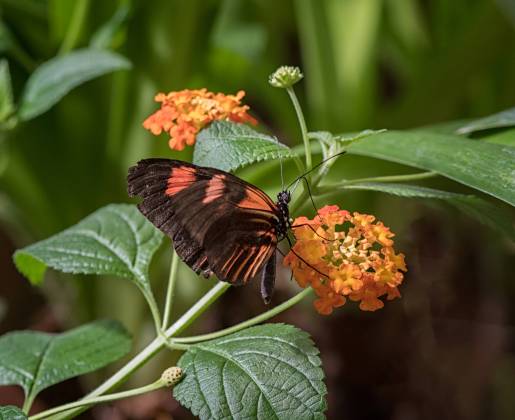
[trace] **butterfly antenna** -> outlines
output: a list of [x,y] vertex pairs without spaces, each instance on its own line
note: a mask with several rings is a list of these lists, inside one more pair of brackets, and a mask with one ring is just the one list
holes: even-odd
[[291,226],[292,228],[293,229],[301,227],[307,227],[312,230],[315,235],[324,240],[330,242],[336,242],[341,240],[338,238],[335,239],[327,238],[317,233],[317,232],[310,224],[306,223],[305,224],[295,225]]
[[290,238],[286,235],[285,237],[287,240],[289,244],[290,248],[290,252],[291,252],[301,261],[306,265],[315,271],[322,276],[328,278],[329,280],[329,276],[326,274],[322,272],[307,262],[307,261],[294,251],[292,243]]
[[[277,251],[282,255],[283,259],[286,257],[286,254],[278,248],[277,247]],[[293,279],[293,271],[291,271],[290,278],[290,283]]]
[[328,161],[332,159],[342,155],[346,153],[346,151],[341,152],[327,158],[316,165],[308,171],[298,177],[288,185],[287,189],[289,189],[294,183],[298,183],[298,181],[315,170]]
[[285,191],[284,186],[283,168],[283,166],[282,157],[280,157],[280,166],[281,182],[281,191]]

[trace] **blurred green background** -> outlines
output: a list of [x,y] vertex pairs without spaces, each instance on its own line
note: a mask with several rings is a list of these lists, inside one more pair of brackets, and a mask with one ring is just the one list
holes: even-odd
[[[159,156],[189,159],[192,151],[170,152],[165,136],[156,139],[142,128],[142,121],[157,108],[152,98],[156,92],[205,87],[216,92],[234,93],[243,88],[247,93],[245,100],[265,131],[269,130],[290,146],[301,143],[296,117],[285,92],[268,86],[267,76],[283,63],[302,67],[306,78],[296,86],[311,131],[326,130],[337,133],[365,129],[418,127],[491,114],[515,105],[515,1],[509,0],[325,0],[271,1],[154,0],[140,1],[0,0],[0,52],[9,62],[15,98],[19,98],[25,81],[38,65],[56,55],[92,45],[113,50],[129,59],[133,68],[100,77],[72,91],[50,111],[9,131],[0,131],[0,332],[25,328],[58,331],[91,319],[110,317],[120,319],[134,335],[137,349],[153,334],[148,311],[136,289],[125,280],[49,274],[42,289],[33,289],[16,271],[10,257],[15,249],[64,229],[107,203],[128,201],[125,180],[128,167],[142,157]],[[309,302],[275,319],[296,324],[310,332],[320,348],[329,387],[329,418],[457,419],[514,418],[515,367],[514,312],[514,246],[504,238],[442,204],[387,197],[376,193],[354,192],[331,198],[347,209],[375,214],[397,233],[397,248],[406,254],[410,271],[401,290],[404,296],[377,313],[361,313],[351,302],[325,319],[314,313]],[[199,331],[208,331],[231,325],[263,310],[258,294],[252,287],[229,291],[195,328]],[[171,398],[146,396],[139,400],[96,409],[82,418],[156,418],[190,418]],[[345,157],[330,175],[335,179],[407,172],[405,167],[362,157]],[[101,378],[93,375],[44,392],[39,400],[40,408],[76,398]],[[197,278],[182,266],[177,311],[186,309],[211,283]],[[275,195],[280,185],[278,166],[264,164],[262,172],[247,168],[239,174]],[[166,281],[170,250],[168,241],[153,265],[153,286],[160,302]],[[166,354],[138,373],[130,384],[142,384],[175,359]],[[281,272],[276,303],[293,293],[288,272]],[[461,192],[466,188],[439,178],[426,184]],[[17,391],[10,389],[0,403],[16,403]],[[294,167],[287,167],[286,178],[295,177]]]

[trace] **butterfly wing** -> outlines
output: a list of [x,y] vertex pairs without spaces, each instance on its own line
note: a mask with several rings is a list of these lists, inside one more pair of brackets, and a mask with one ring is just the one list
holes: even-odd
[[226,172],[211,168],[200,167],[183,161],[164,159],[145,159],[129,170],[128,181],[128,191],[130,196],[139,196],[144,199],[138,206],[141,212],[157,227],[173,239],[175,248],[179,256],[196,272],[208,275],[212,272],[221,280],[236,284],[244,284],[259,274],[276,249],[277,237],[274,228],[277,224],[278,218],[277,207],[265,193],[256,187]]

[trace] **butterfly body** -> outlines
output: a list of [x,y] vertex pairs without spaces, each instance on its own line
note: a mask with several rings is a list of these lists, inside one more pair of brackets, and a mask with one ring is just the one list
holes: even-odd
[[231,174],[217,169],[202,167],[178,160],[164,159],[146,159],[129,169],[128,182],[129,195],[144,198],[137,208],[157,227],[172,238],[175,249],[180,258],[198,274],[208,277],[213,273],[220,280],[236,285],[242,285],[257,277],[261,277],[261,294],[266,303],[270,302],[275,280],[275,254],[277,243],[286,237],[290,224],[288,205],[290,194],[287,190],[279,193],[277,203],[273,202],[268,195],[258,188]]

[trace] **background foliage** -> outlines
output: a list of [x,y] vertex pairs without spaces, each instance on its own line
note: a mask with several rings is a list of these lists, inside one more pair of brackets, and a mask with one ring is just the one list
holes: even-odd
[[[147,308],[130,284],[111,277],[64,282],[56,273],[47,274],[49,280],[41,290],[33,291],[15,271],[11,258],[14,249],[59,232],[101,207],[112,202],[127,202],[125,179],[128,166],[144,156],[188,157],[189,152],[171,153],[164,138],[154,139],[141,128],[141,121],[156,108],[152,100],[155,92],[201,87],[229,93],[246,90],[246,99],[264,129],[292,146],[301,143],[295,116],[283,91],[268,86],[267,77],[279,64],[300,64],[306,77],[299,87],[310,130],[329,130],[336,133],[366,129],[426,127],[429,132],[441,134],[442,153],[434,158],[433,166],[456,162],[445,149],[445,138],[459,127],[478,142],[477,147],[488,149],[488,142],[514,147],[513,117],[503,130],[468,126],[466,121],[515,106],[515,8],[509,0],[404,0],[182,1],[0,0],[0,51],[9,63],[0,65],[0,80],[10,73],[14,103],[31,97],[30,85],[24,85],[40,63],[76,49],[92,48],[99,54],[117,53],[124,58],[103,75],[72,91],[43,114],[44,108],[20,108],[27,121],[0,133],[0,247],[3,278],[0,284],[0,330],[27,328],[59,331],[102,316],[120,319],[130,332],[136,332],[136,343],[143,343],[153,320],[142,317]],[[346,209],[375,214],[396,232],[400,250],[404,251],[410,269],[400,302],[375,314],[363,314],[350,305],[323,320],[307,305],[278,317],[307,329],[317,341],[328,377],[329,417],[369,418],[378,417],[511,418],[515,372],[513,345],[513,245],[505,236],[454,210],[443,196],[433,201],[391,197],[369,186],[332,195],[329,202],[339,202]],[[232,290],[205,320],[205,330],[231,325],[263,310],[256,292],[250,288]],[[372,158],[365,152],[342,159],[330,174],[334,180],[411,172],[403,164],[413,164],[416,149],[394,164]],[[257,168],[242,169],[239,174],[275,195],[281,184],[277,164],[265,163]],[[179,291],[185,309],[211,283],[198,280],[181,267]],[[75,381],[59,396],[59,390],[42,392],[39,404],[44,406],[79,396],[95,378],[88,377],[80,383]],[[471,189],[440,177],[423,182],[426,186],[468,195]],[[162,409],[179,417],[188,415],[165,398],[153,400],[143,417]],[[483,164],[509,174],[514,162],[507,153],[504,163],[485,150]],[[168,241],[151,269],[164,286]],[[156,362],[133,380],[144,382],[170,363],[169,359]],[[289,273],[282,273],[277,301],[290,294]],[[425,191],[397,191],[397,196],[432,197]],[[0,404],[17,403],[15,389],[0,398]],[[118,413],[135,412],[127,402],[116,407]],[[1,102],[0,115],[9,115],[13,108]],[[295,177],[294,165],[286,166],[286,180]],[[395,149],[401,140],[395,137],[384,153]],[[66,92],[68,88],[58,83],[48,89]],[[494,213],[489,208],[481,212],[486,219]],[[504,230],[508,235],[514,224],[508,222]],[[497,201],[494,208],[510,211]],[[405,139],[413,145],[416,135]],[[478,127],[489,128],[488,120]],[[428,162],[414,162],[421,168]]]

